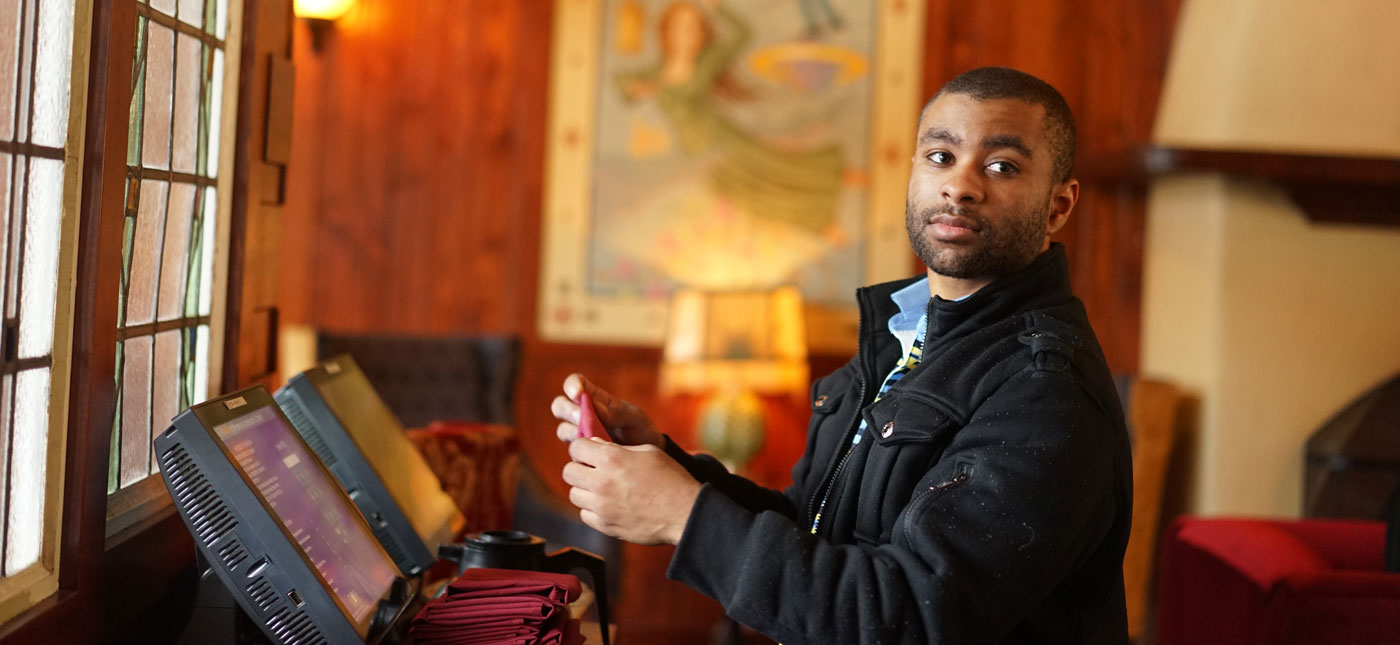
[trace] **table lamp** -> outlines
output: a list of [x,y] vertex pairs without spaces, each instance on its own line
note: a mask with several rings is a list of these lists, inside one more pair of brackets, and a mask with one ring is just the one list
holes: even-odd
[[706,397],[699,410],[696,434],[701,446],[734,470],[739,470],[762,448],[764,431],[763,405],[757,394],[791,394],[802,398],[810,387],[802,299],[797,288],[788,286],[769,290],[714,291],[682,288],[672,295],[669,322],[659,380],[662,395],[697,394]]

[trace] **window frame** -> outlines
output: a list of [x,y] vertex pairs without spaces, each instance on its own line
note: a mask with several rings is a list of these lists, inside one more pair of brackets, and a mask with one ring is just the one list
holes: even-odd
[[[159,604],[171,594],[193,592],[181,582],[194,561],[192,539],[171,505],[114,534],[107,536],[107,470],[114,412],[117,299],[122,258],[128,122],[136,20],[136,0],[78,0],[91,8],[86,25],[88,56],[82,60],[87,76],[81,164],[74,167],[83,181],[77,220],[78,236],[72,286],[70,369],[61,504],[53,506],[61,519],[56,551],[63,564],[58,573],[58,590],[7,621],[0,622],[0,643],[98,642],[109,640],[131,619],[169,619]],[[228,241],[215,254],[215,298],[210,318],[226,328],[210,340],[211,396],[217,383],[232,383],[228,374],[238,342],[237,310],[237,300],[243,277],[233,262],[244,242],[249,174],[247,133],[251,110],[252,61],[244,52],[256,52],[258,10],[290,8],[289,0],[229,0],[226,42],[238,42],[237,56],[226,55],[226,86],[220,155],[228,170],[228,187],[219,195],[219,235]]]
[[[62,573],[63,495],[64,491],[71,366],[76,292],[74,279],[78,254],[78,233],[84,186],[83,175],[93,11],[92,0],[74,0],[72,33],[68,122],[64,146],[62,193],[52,345],[50,353],[45,483],[43,487],[45,499],[40,555],[35,563],[18,572],[0,580],[0,625],[58,593]],[[12,162],[31,159],[32,155],[12,155]]]
[[[209,135],[219,138],[218,174],[214,186],[216,193],[212,281],[209,286],[212,296],[208,323],[209,343],[206,373],[209,397],[222,391],[223,373],[222,353],[225,343],[229,266],[229,248],[232,243],[231,221],[233,205],[230,194],[234,189],[236,142],[242,53],[245,44],[243,36],[243,0],[228,0],[224,41],[224,67],[219,129]],[[173,513],[172,501],[158,473],[151,473],[144,478],[107,494],[105,540],[119,540],[124,531],[145,525],[149,520]],[[132,46],[126,55],[133,57],[129,70],[135,72],[135,17],[131,26]],[[165,421],[152,419],[152,439],[164,429]],[[130,3],[134,16],[142,15],[135,0],[116,0]],[[129,176],[129,168],[125,161],[121,170],[123,183]],[[114,327],[114,338],[121,338],[122,331]],[[122,402],[113,401],[114,414]],[[110,295],[115,299],[121,297],[119,290]],[[114,49],[110,55],[123,55]],[[159,12],[148,8],[145,13]],[[131,93],[127,91],[129,106]]]

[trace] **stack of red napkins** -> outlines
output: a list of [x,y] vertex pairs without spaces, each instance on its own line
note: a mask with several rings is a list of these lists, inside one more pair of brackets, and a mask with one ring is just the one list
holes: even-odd
[[424,607],[413,620],[409,632],[416,645],[454,644],[465,645],[580,645],[584,642],[577,620],[570,617],[566,605],[578,598],[582,586],[574,575],[515,570],[475,568],[468,570],[457,580],[449,585],[445,593]]

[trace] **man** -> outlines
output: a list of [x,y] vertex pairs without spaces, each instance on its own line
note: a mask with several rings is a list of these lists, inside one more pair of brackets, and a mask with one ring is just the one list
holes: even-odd
[[1122,643],[1127,641],[1121,566],[1130,520],[1131,465],[1123,417],[1104,359],[1080,302],[1070,291],[1065,251],[1048,237],[1064,225],[1078,198],[1079,184],[1073,179],[1074,125],[1065,101],[1050,85],[1016,70],[982,67],[947,83],[922,110],[907,197],[906,220],[912,247],[928,269],[926,277],[860,289],[860,351],[846,366],[814,383],[808,441],[787,491],[768,490],[727,472],[712,457],[688,455],[656,430],[644,413],[573,374],[553,404],[561,440],[576,437],[579,391],[590,391],[598,416],[616,442],[572,441],[563,475],[584,522],[610,535],[642,544],[677,544],[668,575],[718,599],[732,618],[784,643]]

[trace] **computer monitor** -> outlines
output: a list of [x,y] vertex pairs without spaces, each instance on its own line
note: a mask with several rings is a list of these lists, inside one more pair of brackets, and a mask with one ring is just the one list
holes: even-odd
[[264,387],[256,386],[197,405],[180,414],[154,444],[165,484],[200,553],[243,611],[273,642],[340,643],[376,640],[382,631],[375,615],[396,585],[397,569],[353,504],[293,428]]
[[436,560],[438,546],[455,540],[466,522],[451,496],[444,492],[437,477],[404,432],[401,425],[349,354],[342,354],[291,378],[274,396],[295,427],[369,521],[374,534],[405,576],[414,576],[430,567]]

